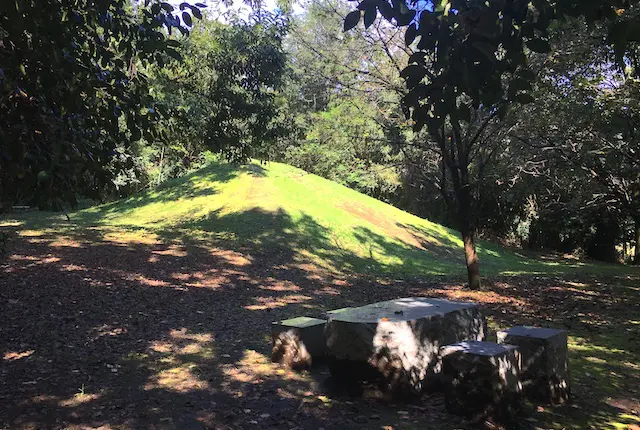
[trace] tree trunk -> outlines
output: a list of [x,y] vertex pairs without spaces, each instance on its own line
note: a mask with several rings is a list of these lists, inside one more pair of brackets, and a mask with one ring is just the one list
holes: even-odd
[[626,235],[623,235],[623,239],[622,243],[623,249],[623,258],[622,260],[623,264],[626,263],[628,255],[628,244],[627,240]]
[[640,219],[636,219],[635,222],[635,243],[634,264],[636,265],[640,265]]
[[475,206],[473,202],[473,197],[469,179],[469,168],[470,162],[469,157],[470,149],[474,142],[463,139],[459,121],[452,115],[451,122],[453,130],[453,135],[447,135],[443,124],[438,127],[430,127],[431,133],[435,140],[439,145],[442,157],[442,188],[447,180],[446,169],[448,169],[451,179],[455,196],[457,217],[464,245],[465,257],[469,284],[469,288],[474,290],[480,288],[479,260],[477,254],[475,244],[476,220]]
[[475,290],[480,289],[481,280],[479,268],[479,259],[476,250],[474,234],[471,232],[463,231],[462,236],[464,247],[467,270],[468,276],[469,288]]
[[460,230],[464,246],[465,258],[468,276],[469,288],[475,290],[480,289],[480,277],[479,260],[476,249],[475,242],[475,216],[470,189],[468,182],[468,173],[466,167],[462,166],[460,175],[461,179],[454,177],[453,182],[457,203],[457,207]]
[[481,281],[479,266],[479,260],[476,249],[475,240],[475,224],[473,221],[474,217],[472,211],[471,197],[469,193],[469,188],[466,186],[458,189],[456,193],[458,204],[458,216],[460,224],[460,230],[463,241],[469,286],[470,289],[475,290],[479,289]]

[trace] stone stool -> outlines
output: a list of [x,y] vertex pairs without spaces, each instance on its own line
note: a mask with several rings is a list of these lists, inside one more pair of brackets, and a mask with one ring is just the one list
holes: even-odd
[[321,360],[325,355],[326,347],[324,335],[326,320],[307,317],[298,317],[292,319],[280,321],[276,321],[272,323],[272,338],[273,342],[272,361],[279,363],[298,370],[310,367],[312,359]]
[[566,331],[556,329],[521,326],[517,326],[497,333],[498,343],[518,346],[522,357],[522,380],[524,393],[533,400],[554,404],[559,404],[567,402],[570,396],[567,337]]
[[479,421],[489,419],[501,423],[505,423],[511,421],[520,407],[521,402],[520,365],[520,355],[516,346],[506,345],[500,345],[491,342],[475,341],[466,341],[442,347],[440,352],[442,359],[442,376],[445,393],[446,407],[449,412],[464,416],[473,421]]

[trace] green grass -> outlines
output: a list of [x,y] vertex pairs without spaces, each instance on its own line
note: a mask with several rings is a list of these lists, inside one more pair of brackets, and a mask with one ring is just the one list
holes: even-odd
[[[240,167],[227,164],[214,164],[177,180],[166,183],[163,187],[125,200],[91,208],[70,214],[72,224],[109,230],[153,233],[165,239],[226,241],[235,247],[249,247],[293,253],[292,259],[313,264],[336,272],[379,274],[391,276],[464,276],[462,242],[457,232],[411,214],[333,182],[284,164],[270,163],[266,165],[252,164]],[[628,270],[618,265],[572,262],[529,258],[496,245],[481,241],[478,246],[483,275],[516,274],[616,273]],[[64,227],[65,223],[59,223],[56,228]]]

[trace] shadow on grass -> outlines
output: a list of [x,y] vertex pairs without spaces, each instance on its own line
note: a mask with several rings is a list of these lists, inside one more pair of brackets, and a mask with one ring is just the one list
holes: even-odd
[[232,180],[242,173],[247,173],[256,177],[266,177],[266,170],[261,166],[256,164],[238,165],[227,163],[212,163],[211,165],[174,180],[169,181],[158,187],[146,192],[141,193],[135,196],[90,209],[80,216],[80,220],[84,222],[99,222],[101,218],[114,214],[124,216],[136,209],[152,203],[163,202],[175,202],[180,199],[212,196],[218,192],[218,187],[222,184]]
[[408,224],[397,223],[398,227],[402,228],[410,233],[419,244],[421,248],[439,258],[455,262],[459,264],[464,264],[463,252],[459,242],[454,239],[458,239],[459,233],[441,226],[437,229],[429,229]]

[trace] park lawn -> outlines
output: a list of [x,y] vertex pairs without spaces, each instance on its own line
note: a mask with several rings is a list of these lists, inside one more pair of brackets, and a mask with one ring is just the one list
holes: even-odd
[[[184,420],[241,427],[296,410],[296,420],[356,425],[365,428],[385,424],[414,429],[414,421],[439,419],[444,428],[464,425],[445,414],[436,398],[424,399],[408,420],[396,415],[396,408],[378,405],[373,395],[356,401],[358,421],[344,411],[354,406],[339,395],[329,396],[312,375],[282,373],[267,362],[269,321],[304,314],[320,316],[325,310],[409,295],[428,295],[483,303],[493,330],[516,324],[537,324],[566,328],[570,335],[570,358],[575,401],[571,407],[529,409],[523,428],[622,428],[638,424],[640,329],[640,271],[618,265],[528,257],[487,242],[479,242],[482,272],[488,278],[481,292],[463,290],[464,271],[461,241],[456,231],[417,217],[332,182],[280,163],[254,164],[243,166],[216,163],[140,196],[71,213],[68,217],[43,213],[30,213],[0,220],[0,227],[12,232],[2,267],[0,297],[8,323],[0,333],[8,379],[0,392],[0,425],[41,427],[53,424],[126,426],[150,423],[190,424]],[[270,404],[257,401],[266,395],[279,397],[285,406],[275,414]],[[216,411],[224,406],[234,411],[231,417]],[[112,410],[111,405],[134,405],[137,412],[124,407]]]

